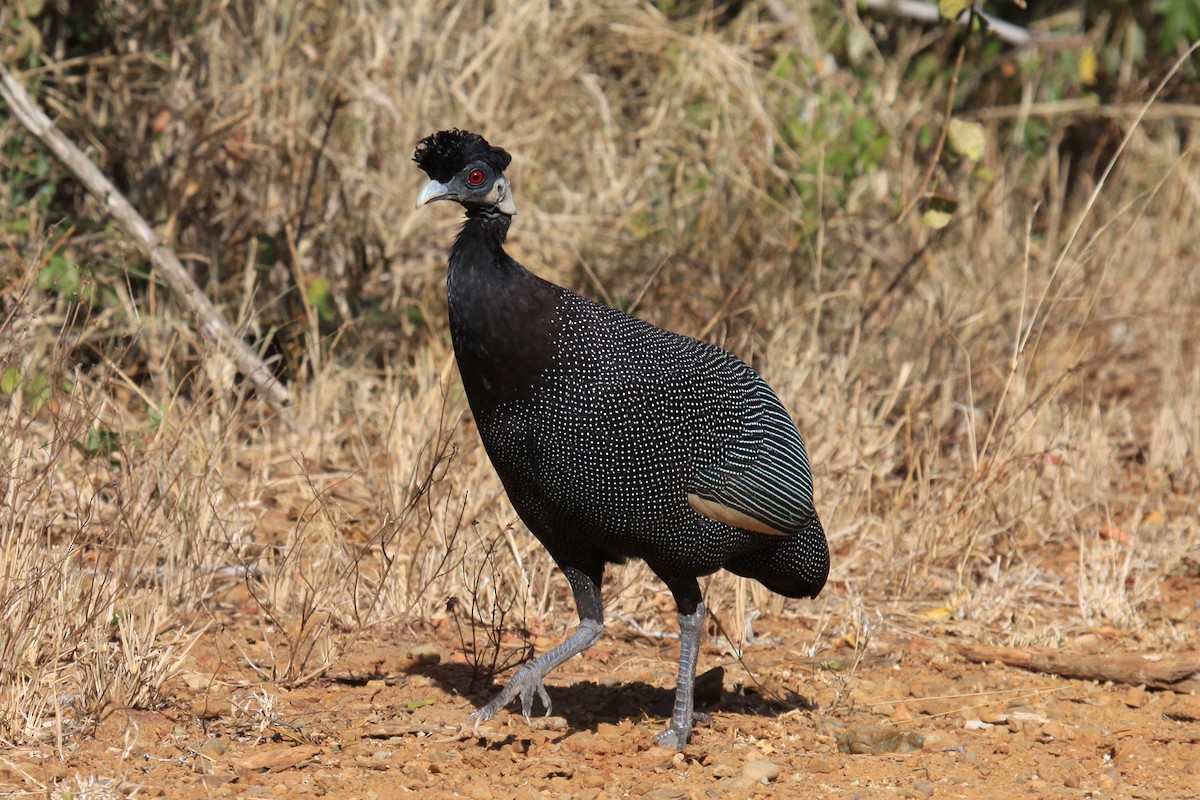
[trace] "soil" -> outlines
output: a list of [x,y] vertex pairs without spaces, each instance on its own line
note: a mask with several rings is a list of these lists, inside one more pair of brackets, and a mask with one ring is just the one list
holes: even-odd
[[[180,676],[172,701],[160,711],[113,711],[95,730],[64,745],[65,761],[47,749],[7,751],[0,758],[0,792],[69,797],[337,797],[342,800],[412,796],[486,798],[710,798],[737,797],[952,798],[1065,797],[1200,798],[1200,696],[1039,674],[997,664],[972,664],[957,655],[953,622],[888,626],[920,631],[877,635],[864,647],[847,638],[814,658],[803,652],[816,622],[798,616],[761,621],[742,658],[756,678],[710,634],[701,655],[700,706],[711,714],[711,723],[698,726],[683,754],[653,744],[671,706],[678,639],[649,637],[616,620],[596,648],[562,665],[547,681],[554,715],[527,722],[515,707],[474,729],[465,718],[495,688],[471,689],[471,674],[452,624],[408,627],[360,644],[322,678],[291,690],[275,684],[234,685],[226,679],[240,659],[261,645],[250,627],[211,633],[193,650],[194,670]],[[1200,576],[1166,581],[1161,606],[1174,609],[1180,626],[1200,626]],[[1104,629],[1072,635],[1066,650],[1138,650],[1137,635]],[[539,653],[554,642],[557,633],[534,641]]]

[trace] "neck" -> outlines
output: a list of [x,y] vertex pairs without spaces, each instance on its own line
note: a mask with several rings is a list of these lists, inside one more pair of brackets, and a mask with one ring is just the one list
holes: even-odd
[[467,219],[451,250],[447,286],[452,339],[467,395],[477,416],[484,416],[501,403],[529,396],[550,355],[552,321],[559,294],[556,288],[528,272],[502,249],[512,217],[492,210],[468,209]]

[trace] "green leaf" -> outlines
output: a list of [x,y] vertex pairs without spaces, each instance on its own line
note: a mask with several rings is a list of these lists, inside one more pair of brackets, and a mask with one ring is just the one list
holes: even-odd
[[328,280],[319,277],[312,279],[309,283],[306,295],[309,304],[316,309],[320,318],[327,322],[333,319],[336,314],[330,293]]
[[50,398],[52,389],[49,378],[44,371],[38,371],[29,383],[25,384],[24,389],[26,397],[30,405],[30,411],[32,415],[36,415]]
[[89,458],[100,454],[109,455],[119,449],[120,443],[120,436],[117,432],[104,428],[91,427],[88,431],[82,446],[83,451]]
[[983,155],[986,142],[986,132],[980,123],[954,118],[949,122],[948,138],[952,151],[972,161],[978,161]]
[[8,367],[0,376],[0,392],[10,395],[15,392],[21,382],[21,375],[20,370],[16,367]]
[[935,230],[945,228],[951,221],[958,205],[957,201],[953,198],[942,195],[932,195],[925,201],[925,209],[922,214],[922,222],[928,227]]
[[972,4],[972,0],[938,0],[938,7],[940,16],[943,21],[950,22],[956,20],[962,13],[970,8]]
[[53,290],[61,296],[73,296],[79,288],[81,281],[81,273],[77,264],[71,259],[60,254],[56,254],[50,258],[45,267],[40,271],[37,281],[38,288],[44,291]]

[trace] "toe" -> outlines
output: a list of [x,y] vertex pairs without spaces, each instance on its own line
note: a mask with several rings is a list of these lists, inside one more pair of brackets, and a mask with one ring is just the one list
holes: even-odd
[[675,728],[671,727],[655,736],[656,742],[661,746],[672,748],[681,751],[685,748],[688,738],[688,732],[682,732]]

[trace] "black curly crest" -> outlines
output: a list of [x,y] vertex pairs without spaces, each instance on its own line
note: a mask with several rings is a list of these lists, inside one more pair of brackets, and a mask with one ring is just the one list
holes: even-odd
[[436,132],[422,139],[417,144],[413,159],[424,172],[433,180],[445,183],[470,163],[482,160],[498,172],[503,172],[511,161],[511,155],[503,149],[491,146],[480,134],[454,129]]

